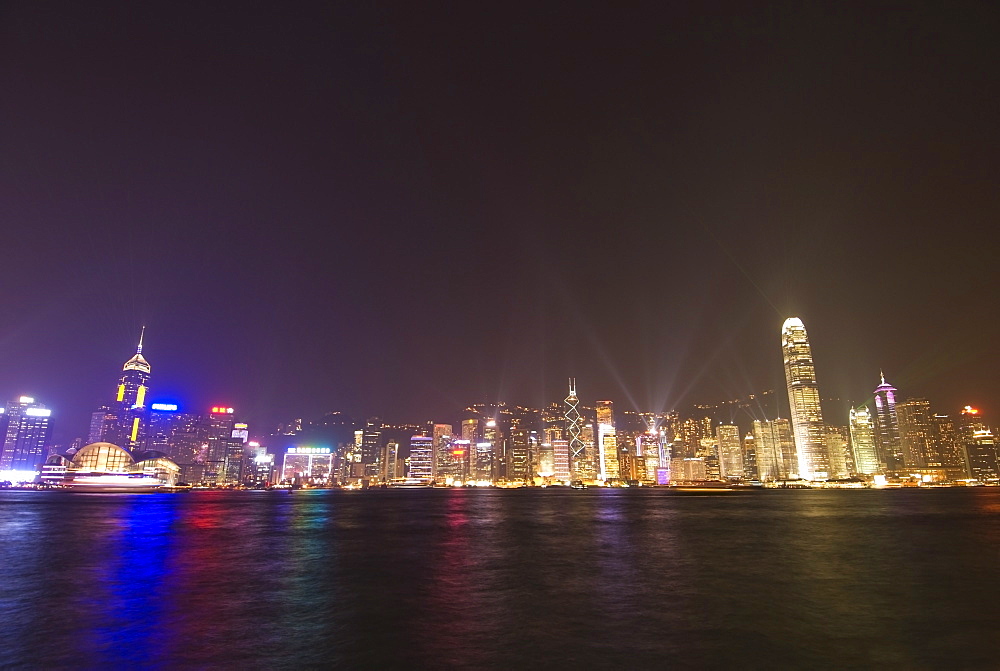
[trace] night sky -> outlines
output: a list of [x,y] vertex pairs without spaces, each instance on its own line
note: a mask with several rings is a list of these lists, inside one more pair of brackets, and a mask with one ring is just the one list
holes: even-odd
[[927,396],[944,413],[970,402],[998,412],[997,222],[1000,209],[1000,14],[995,3],[636,4],[384,3],[55,3],[9,0],[0,6],[0,395],[32,394],[54,408],[58,441],[85,434],[89,412],[107,399],[144,323],[154,400],[172,400],[195,412],[213,404],[232,405],[261,432],[296,415],[309,419],[332,410],[399,421],[451,420],[468,403],[499,400],[538,406],[565,397],[565,377],[575,375],[583,402],[610,397],[623,409],[661,410],[784,386],[778,335],[785,316],[801,316],[810,334],[822,393],[862,402],[877,384],[880,367],[903,396]]

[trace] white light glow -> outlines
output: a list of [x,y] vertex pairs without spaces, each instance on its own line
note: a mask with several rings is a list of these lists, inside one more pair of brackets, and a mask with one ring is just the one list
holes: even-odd
[[38,475],[38,471],[14,470],[6,470],[4,471],[0,471],[0,482],[23,483],[27,483],[34,482]]

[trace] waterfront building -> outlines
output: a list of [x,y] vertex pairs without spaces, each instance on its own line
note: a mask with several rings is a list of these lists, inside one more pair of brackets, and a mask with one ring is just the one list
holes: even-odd
[[104,422],[101,432],[101,441],[117,445],[131,452],[140,451],[145,447],[145,434],[147,426],[147,411],[146,407],[151,367],[142,354],[144,331],[143,326],[135,355],[124,364],[118,383],[114,401],[97,412],[105,412]]
[[515,419],[510,432],[509,445],[507,457],[506,480],[526,482],[533,477],[531,466],[531,455],[532,435],[537,443],[537,433],[524,428],[521,421]]
[[289,483],[315,485],[324,485],[329,483],[333,472],[333,457],[332,450],[327,447],[289,447],[283,457],[282,470],[282,480]]
[[755,439],[752,433],[748,433],[743,439],[743,451],[744,477],[749,480],[754,480],[758,479],[757,459]]
[[200,481],[210,484],[226,484],[228,475],[226,468],[227,458],[233,448],[231,441],[236,423],[236,418],[234,408],[225,406],[213,406],[207,415],[203,416],[198,427],[198,440],[200,447],[199,455],[194,460],[205,467]]
[[854,472],[853,459],[850,452],[849,428],[845,426],[833,426],[827,425],[825,437],[830,467],[830,476],[834,478],[846,478]]
[[930,434],[930,418],[932,414],[929,400],[912,398],[896,404],[896,408],[901,449],[904,465],[908,468],[936,467],[941,465],[940,456],[932,449],[932,445],[929,440]]
[[4,408],[0,408],[3,441],[0,445],[0,471],[38,471],[46,460],[47,450],[51,433],[51,411],[32,397],[21,396],[16,400],[8,402]]
[[884,467],[880,460],[875,438],[875,432],[872,415],[867,405],[863,404],[849,411],[849,427],[850,447],[854,462],[855,473],[865,475],[873,475],[883,473]]
[[493,443],[481,440],[474,444],[474,449],[471,455],[470,479],[479,482],[491,482],[493,477]]
[[234,422],[230,437],[225,440],[224,472],[223,483],[231,485],[241,483],[249,470],[248,457],[246,446],[249,434],[248,424],[241,422]]
[[60,485],[76,489],[98,491],[125,491],[148,490],[174,485],[178,481],[179,467],[163,453],[155,451],[130,452],[122,447],[106,442],[87,444],[73,454],[52,454],[47,460],[42,472],[42,480],[51,484]]
[[887,472],[898,472],[904,468],[905,462],[899,430],[895,396],[897,391],[892,385],[886,383],[884,375],[881,375],[881,383],[874,391],[874,401],[875,405],[874,422],[876,444],[879,450],[880,461],[886,464]]
[[[569,378],[568,396],[563,400],[566,407],[563,417],[565,424],[565,431],[568,443],[570,469],[572,478],[581,480],[592,478],[593,467],[587,463],[588,459],[585,442],[582,437],[583,431],[583,420],[579,410],[579,400],[577,396],[575,378]],[[551,422],[558,421],[553,416]]]
[[399,466],[399,446],[397,440],[389,440],[386,444],[382,457],[380,461],[382,470],[380,476],[382,481],[387,482],[397,478],[403,477],[402,470]]
[[709,476],[706,468],[705,459],[700,457],[671,458],[670,476],[670,480],[675,483],[692,482],[698,482],[705,481]]
[[552,475],[557,481],[569,482],[573,474],[571,468],[571,454],[568,441],[564,439],[557,439],[552,441],[553,463],[553,471]]
[[647,433],[639,436],[637,442],[637,453],[643,464],[643,480],[655,484],[657,469],[669,467],[669,456],[665,456],[665,435],[652,427]]
[[104,431],[105,424],[114,421],[115,418],[109,406],[103,406],[98,410],[92,413],[86,444],[92,444],[100,441]]
[[757,420],[753,422],[753,433],[755,446],[758,477],[761,481],[785,480],[798,466],[798,461],[795,450],[795,444],[790,421],[786,419],[777,419],[768,421]]
[[[483,441],[490,444],[490,462],[488,466],[488,476],[479,479],[495,481],[505,480],[505,442],[501,428],[495,419],[488,419],[483,428]],[[487,468],[485,464],[477,464],[477,469],[485,474]]]
[[997,479],[1000,475],[1000,457],[992,430],[985,422],[979,410],[970,406],[966,406],[959,415],[958,436],[964,455],[970,477],[984,482]]
[[997,479],[1000,475],[1000,466],[997,448],[991,428],[985,427],[972,429],[963,440],[966,459],[971,477],[984,482]]
[[620,479],[617,438],[614,421],[613,408],[613,402],[609,400],[596,401],[596,411],[600,465],[599,478],[604,481]]
[[739,426],[729,424],[720,424],[716,429],[716,440],[720,474],[720,478],[739,479],[744,477],[744,466]]
[[826,444],[820,397],[813,358],[807,332],[801,319],[793,317],[784,321],[781,339],[785,374],[798,466],[796,470],[799,477],[807,479],[819,479],[827,477],[830,470]]
[[461,464],[452,450],[453,426],[449,424],[433,423],[431,429],[435,454],[435,468],[436,478],[440,481],[452,481],[461,478]]
[[257,487],[265,487],[271,484],[273,480],[274,462],[274,455],[267,452],[265,448],[250,442],[254,449],[251,455],[252,463],[252,470],[247,476],[245,480],[249,485]]
[[453,480],[464,481],[469,479],[471,459],[472,460],[475,449],[474,445],[471,441],[462,439],[453,439],[451,443],[451,450],[459,469]]
[[380,461],[382,449],[382,423],[379,417],[373,417],[368,419],[362,435],[361,454],[361,467],[364,478],[377,478],[381,470]]
[[935,414],[929,418],[929,452],[939,455],[942,468],[944,468],[950,479],[961,479],[969,476],[964,450],[958,436],[955,421],[947,415]]
[[415,478],[433,480],[435,476],[435,452],[433,436],[415,435],[410,438],[409,478]]

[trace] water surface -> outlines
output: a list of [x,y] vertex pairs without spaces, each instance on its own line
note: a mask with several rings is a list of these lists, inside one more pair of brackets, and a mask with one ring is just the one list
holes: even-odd
[[717,496],[682,496],[658,489],[602,490],[415,490],[279,492],[202,491],[183,494],[87,494],[0,491],[0,646],[5,667],[281,668],[307,666],[440,668],[807,667],[998,668],[1000,488],[915,491],[767,491]]

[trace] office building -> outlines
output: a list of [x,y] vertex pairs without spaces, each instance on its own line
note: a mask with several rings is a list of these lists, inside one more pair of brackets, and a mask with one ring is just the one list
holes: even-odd
[[725,479],[740,479],[744,477],[744,468],[739,426],[729,424],[722,424],[716,427],[716,439],[719,463],[720,476]]
[[601,400],[596,402],[597,435],[597,445],[599,452],[599,479],[605,481],[616,480],[620,478],[617,438],[614,421],[613,402],[609,400]]
[[781,338],[786,382],[798,465],[797,474],[801,479],[821,479],[827,477],[830,469],[826,445],[826,439],[814,362],[806,330],[801,319],[793,317],[786,320],[783,325]]
[[325,447],[289,447],[283,457],[282,470],[282,481],[290,483],[315,486],[328,484],[332,475],[333,459],[332,449]]
[[758,474],[758,479],[762,481],[773,481],[789,479],[790,475],[798,466],[794,437],[790,421],[786,419],[776,419],[768,421],[762,421],[758,420],[753,422],[753,433],[756,455],[756,463]]
[[0,446],[0,471],[39,471],[46,460],[48,443],[51,435],[51,410],[36,402],[33,397],[23,396],[6,404],[0,425],[3,429],[3,442]]
[[124,364],[118,383],[114,401],[98,411],[106,413],[101,433],[101,441],[113,444],[132,452],[145,450],[147,415],[146,405],[149,387],[150,365],[142,355],[144,331],[143,327],[135,355]]
[[940,466],[940,456],[933,452],[930,440],[930,418],[932,414],[930,407],[930,402],[926,399],[911,399],[896,404],[896,409],[901,450],[904,464],[907,468],[919,468]]
[[435,449],[433,436],[413,435],[410,440],[409,472],[407,477],[432,480],[435,478]]
[[883,374],[880,385],[874,390],[874,401],[875,405],[874,422],[876,444],[879,450],[880,461],[886,464],[887,472],[899,472],[904,469],[905,463],[899,430],[895,396],[897,390],[885,381]]
[[854,472],[863,475],[873,475],[883,473],[884,467],[880,460],[875,438],[875,432],[872,415],[867,405],[862,405],[851,409],[849,415],[849,427],[850,447],[854,463]]

